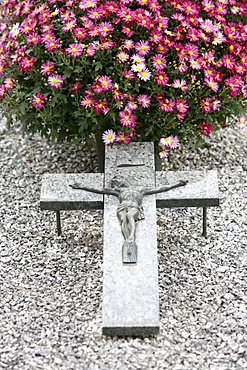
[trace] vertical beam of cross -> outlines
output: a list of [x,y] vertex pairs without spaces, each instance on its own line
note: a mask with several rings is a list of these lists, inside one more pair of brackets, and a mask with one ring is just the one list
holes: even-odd
[[[104,235],[103,310],[103,334],[110,335],[148,335],[157,334],[159,330],[159,310],[158,277],[157,241],[156,228],[156,204],[155,195],[148,196],[143,199],[143,204],[145,219],[137,222],[136,238],[137,250],[137,264],[124,264],[122,258],[122,246],[124,242],[120,226],[117,220],[116,212],[118,205],[118,198],[112,196],[104,195]],[[105,186],[108,186],[114,175],[121,175],[135,182],[134,186],[155,186],[155,168],[153,143],[138,143],[138,146],[134,143],[129,146],[119,148],[118,146],[107,148],[105,159]]]

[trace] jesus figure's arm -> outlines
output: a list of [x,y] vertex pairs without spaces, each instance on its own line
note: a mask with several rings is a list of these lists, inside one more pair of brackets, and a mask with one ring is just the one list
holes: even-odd
[[85,186],[82,186],[84,185],[79,183],[75,183],[68,186],[72,187],[74,189],[78,189],[83,190],[94,193],[101,194],[106,194],[116,196],[118,197],[119,196],[119,192],[111,188],[108,188],[98,189]]
[[156,188],[145,189],[144,188],[143,193],[144,197],[146,195],[158,194],[156,193],[166,192],[170,190],[174,189],[178,187],[185,186],[188,182],[189,181],[180,180],[178,183],[170,186],[163,186],[159,188],[155,189]]

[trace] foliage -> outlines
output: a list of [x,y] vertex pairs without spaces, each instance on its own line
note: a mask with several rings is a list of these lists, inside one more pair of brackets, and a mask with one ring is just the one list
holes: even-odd
[[0,94],[2,110],[9,120],[14,117],[23,123],[24,132],[39,132],[46,137],[61,140],[84,141],[90,146],[93,134],[102,136],[105,143],[120,142],[128,143],[132,140],[158,142],[161,149],[160,157],[166,157],[168,147],[176,147],[178,140],[192,142],[216,130],[226,126],[226,117],[241,114],[239,128],[247,127],[243,112],[246,99],[247,65],[247,27],[246,22],[247,2],[232,0],[169,0],[165,1],[151,0],[115,0],[111,1],[87,0],[61,0],[27,1],[5,0],[0,4],[0,26],[1,30],[0,49]]

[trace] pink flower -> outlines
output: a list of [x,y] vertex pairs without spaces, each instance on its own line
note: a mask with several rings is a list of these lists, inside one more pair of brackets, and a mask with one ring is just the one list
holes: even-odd
[[137,42],[135,46],[135,49],[138,54],[142,56],[147,55],[150,50],[150,46],[148,42],[143,40],[142,40],[138,42]]
[[4,81],[5,89],[8,90],[13,90],[15,86],[14,79],[12,78],[6,78]]
[[108,35],[112,30],[113,32],[113,27],[111,23],[107,22],[103,22],[99,24],[98,29],[100,35],[104,37],[108,36]]
[[60,43],[57,39],[53,38],[52,39],[46,40],[44,44],[45,45],[45,49],[50,52],[51,51],[52,51],[56,50],[60,48]]
[[238,126],[237,126],[240,131],[241,129],[241,131],[246,129],[247,127],[247,121],[244,115],[240,115],[238,122]]
[[202,112],[204,113],[208,113],[213,109],[212,104],[211,98],[207,97],[205,97],[205,98],[201,100],[200,104]]
[[159,104],[161,110],[164,111],[168,113],[170,113],[174,111],[175,103],[172,99],[164,99],[164,100],[162,99]]
[[41,109],[42,108],[44,103],[46,99],[46,97],[42,94],[39,92],[37,94],[33,96],[32,102],[33,106],[37,109]]
[[93,44],[88,44],[85,53],[86,51],[86,55],[90,57],[95,55],[96,51],[96,46]]
[[61,87],[63,84],[63,77],[61,75],[57,74],[53,75],[50,75],[48,78],[48,84],[52,87],[56,89],[62,88]]
[[19,65],[20,70],[26,72],[32,69],[36,60],[35,57],[30,57],[30,58],[26,56],[20,60]]
[[178,80],[178,79],[174,81],[172,85],[172,87],[179,89],[182,89],[180,90],[186,92],[188,90],[188,86],[186,85],[186,81],[182,79],[183,80]]
[[112,85],[112,80],[107,76],[100,76],[98,79],[98,80],[102,87],[103,91],[107,91],[111,89]]
[[135,125],[136,116],[132,114],[132,112],[126,109],[124,111],[120,112],[119,111],[119,116],[121,125],[130,127],[134,127]]
[[166,66],[166,62],[163,55],[161,54],[157,54],[156,56],[152,57],[152,64],[155,69],[160,70],[164,69]]
[[211,12],[215,7],[215,6],[212,0],[203,0],[202,3],[204,11],[209,12]]
[[48,76],[52,74],[53,74],[54,70],[55,72],[55,67],[53,63],[49,61],[42,63],[40,70],[41,68],[41,73],[43,76],[47,74]]
[[70,91],[78,91],[81,86],[80,87],[80,82],[78,81],[76,82],[75,83],[72,87],[69,88]]
[[188,105],[186,100],[184,99],[178,98],[180,99],[177,99],[175,103],[176,107],[176,109],[179,111],[177,112],[184,114],[182,113],[186,113],[189,107],[189,105]]
[[41,41],[41,36],[34,32],[30,34],[29,34],[27,38],[27,43],[31,44],[36,45]]
[[122,143],[128,145],[131,141],[132,140],[129,134],[127,134],[123,132],[118,132],[116,136],[115,142],[116,140],[116,142],[121,144]]
[[205,78],[204,84],[208,86],[212,91],[217,92],[219,88],[219,84],[211,77],[207,77],[209,78]]
[[212,101],[212,107],[214,111],[218,110],[221,106],[221,101],[217,99],[217,100]]
[[130,37],[134,35],[134,31],[128,26],[123,26],[122,28],[122,32],[128,36]]
[[135,77],[134,73],[130,70],[126,71],[123,71],[122,74],[125,78],[129,80],[133,80]]
[[141,80],[146,81],[150,80],[151,74],[151,72],[146,68],[142,70],[143,71],[138,72],[138,76]]
[[108,110],[107,106],[108,104],[106,100],[102,101],[94,101],[94,109],[97,115],[98,114],[102,114],[100,113],[106,114]]
[[122,63],[126,62],[129,58],[129,55],[127,53],[120,51],[122,52],[117,53],[116,57],[119,62]]
[[171,137],[169,136],[170,137],[161,138],[158,144],[160,147],[165,148],[169,148],[171,143]]
[[136,110],[138,107],[138,106],[135,100],[133,98],[129,100],[126,105],[126,109],[130,111]]
[[170,137],[171,141],[170,146],[171,149],[175,149],[179,147],[180,143],[178,137],[176,136],[171,135]]
[[83,50],[82,45],[77,43],[72,43],[74,44],[70,44],[68,48],[66,48],[67,53],[72,57],[78,57],[82,54]]
[[84,28],[76,28],[73,30],[73,34],[76,39],[80,41],[83,40],[86,36],[86,32]]
[[202,123],[199,127],[200,130],[203,135],[208,136],[211,134],[213,128],[212,125],[207,122],[203,122],[205,123]]
[[138,96],[137,99],[137,103],[143,107],[144,108],[148,108],[150,106],[151,102],[149,97],[146,94],[142,94]]
[[164,148],[159,152],[159,156],[162,160],[163,159],[167,158],[169,154],[169,150]]
[[85,96],[80,102],[80,105],[84,107],[85,109],[90,108],[94,106],[95,101],[94,99],[89,96],[91,95],[89,95]]
[[66,32],[72,31],[76,26],[76,22],[75,20],[71,20],[69,21],[62,26],[62,30]]
[[155,80],[157,83],[158,84],[162,86],[165,86],[167,84],[168,80],[167,74],[165,72],[159,71],[161,72],[157,72],[155,76]]
[[85,10],[89,8],[94,7],[97,5],[97,0],[81,0],[79,3],[79,7],[81,10]]
[[235,61],[232,55],[226,54],[228,55],[224,55],[221,59],[223,64],[226,68],[231,70],[232,69],[233,69],[235,65]]
[[5,95],[6,89],[6,87],[3,83],[0,87],[0,99],[3,99]]

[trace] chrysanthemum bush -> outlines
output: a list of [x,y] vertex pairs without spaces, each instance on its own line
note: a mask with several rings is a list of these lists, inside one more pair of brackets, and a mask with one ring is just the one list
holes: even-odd
[[115,142],[127,144],[131,141],[155,141],[160,148],[160,157],[166,157],[170,148],[176,148],[180,142],[199,142],[204,135],[209,136],[213,131],[227,126],[227,120],[231,115],[239,117],[239,129],[246,128],[244,109],[247,93],[246,87],[247,79],[247,2],[232,0],[174,0],[161,1],[155,0],[118,0],[114,1],[90,0],[67,0],[28,1],[4,0],[0,6],[0,25],[1,29],[0,52],[0,89],[1,109],[10,122],[13,118],[23,123],[24,132],[39,132],[47,138],[62,140],[84,141],[89,146],[95,135],[102,138],[104,143],[109,144]]

